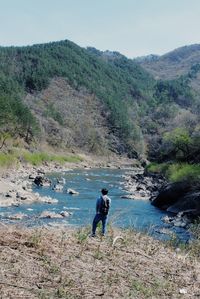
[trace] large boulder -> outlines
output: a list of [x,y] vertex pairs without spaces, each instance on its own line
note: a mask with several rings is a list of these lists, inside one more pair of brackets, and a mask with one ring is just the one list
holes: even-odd
[[193,191],[189,192],[184,196],[179,199],[176,203],[170,206],[167,210],[167,211],[175,213],[180,213],[178,212],[184,211],[193,215],[195,215],[200,216],[200,191]]
[[198,184],[192,183],[189,181],[184,181],[180,182],[172,183],[166,185],[160,190],[158,195],[152,200],[152,205],[153,205],[159,208],[176,214],[180,212],[185,212],[186,214],[190,214],[196,216],[200,215],[200,187]]
[[38,186],[50,186],[51,184],[51,180],[45,177],[41,176],[36,176],[34,180],[34,183]]
[[170,183],[161,188],[158,195],[152,200],[152,205],[164,210],[168,209],[170,206],[174,204],[181,198],[190,191],[192,190],[192,186],[191,186],[190,182],[184,181],[182,182]]
[[34,183],[38,186],[43,186],[43,182],[44,178],[41,176],[36,176],[34,180]]

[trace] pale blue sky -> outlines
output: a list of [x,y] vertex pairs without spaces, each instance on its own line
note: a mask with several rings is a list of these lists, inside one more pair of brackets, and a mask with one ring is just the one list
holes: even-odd
[[31,45],[31,44],[68,39],[83,47],[92,46],[103,51],[107,49],[118,51],[129,57],[133,57],[150,54],[163,54],[178,47],[196,43],[200,43],[200,0],[0,0],[0,46],[21,45]]

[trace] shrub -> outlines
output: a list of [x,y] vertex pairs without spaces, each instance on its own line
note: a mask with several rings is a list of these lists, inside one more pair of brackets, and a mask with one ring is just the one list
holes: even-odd
[[163,163],[159,164],[160,163],[152,162],[154,163],[150,163],[146,168],[147,171],[150,172],[157,173],[165,175],[167,170],[169,166],[167,163]]
[[169,181],[173,182],[184,181],[182,180],[196,181],[200,179],[200,165],[198,164],[178,163],[173,164],[169,163],[160,163],[162,164],[154,163],[150,163],[146,168],[147,172],[159,173],[165,176]]
[[10,154],[0,153],[0,167],[7,168],[5,167],[9,167],[15,165],[16,165],[17,161],[17,157],[13,154]]
[[170,165],[167,171],[167,177],[168,177],[170,181],[174,182],[181,181],[185,180],[196,181],[200,179],[200,166],[199,164],[191,165],[193,164],[181,163],[183,164],[176,163],[178,164],[174,164]]

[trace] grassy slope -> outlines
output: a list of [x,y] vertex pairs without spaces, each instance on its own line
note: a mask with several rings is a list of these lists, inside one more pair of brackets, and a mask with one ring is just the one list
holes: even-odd
[[[195,258],[188,252],[177,253],[171,248],[147,236],[131,231],[114,231],[110,228],[108,235],[104,240],[88,238],[89,229],[83,229],[78,231],[42,229],[21,229],[10,226],[1,227],[0,238],[1,253],[0,257],[1,267],[1,277],[0,282],[2,298],[40,298],[45,299],[54,298],[136,298],[140,299],[147,298],[181,298],[180,289],[184,289],[188,292],[183,298],[193,298],[199,294],[200,261]],[[122,236],[123,240],[118,239],[112,247],[113,242],[116,235]]]

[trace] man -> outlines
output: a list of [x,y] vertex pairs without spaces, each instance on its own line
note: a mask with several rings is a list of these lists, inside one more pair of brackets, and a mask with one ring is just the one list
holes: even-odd
[[92,237],[95,237],[97,225],[101,220],[102,222],[102,235],[104,236],[106,232],[106,225],[107,217],[109,210],[111,202],[111,199],[107,196],[108,192],[109,191],[105,188],[101,190],[102,195],[97,199],[96,206],[96,214],[93,221],[92,230]]

